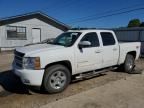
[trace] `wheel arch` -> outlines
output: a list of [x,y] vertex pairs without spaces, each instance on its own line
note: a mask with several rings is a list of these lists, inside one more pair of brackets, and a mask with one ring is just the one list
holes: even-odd
[[60,64],[66,66],[69,70],[72,76],[72,65],[70,61],[68,60],[62,60],[64,61],[59,61],[51,63],[46,65],[44,69],[46,69],[51,66],[53,65]]
[[136,51],[131,51],[126,54],[128,55],[129,54],[133,56],[135,60],[136,58]]

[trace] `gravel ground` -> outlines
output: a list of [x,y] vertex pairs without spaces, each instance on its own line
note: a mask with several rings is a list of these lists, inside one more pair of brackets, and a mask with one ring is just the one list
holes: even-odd
[[[54,94],[52,95],[44,93],[38,91],[32,94],[30,94],[28,89],[24,86],[18,78],[12,74],[11,70],[11,66],[10,66],[13,59],[13,55],[11,54],[4,54],[0,55],[0,96],[0,108],[20,108],[18,107],[25,108],[37,108],[43,105],[53,102],[57,101],[66,97],[67,97],[89,90],[93,88],[99,87],[109,83],[112,82],[122,79],[127,79],[125,78],[131,76],[131,75],[126,73],[120,72],[113,72],[111,71],[107,73],[100,76],[95,77],[87,80],[80,81],[73,83],[71,83],[67,89],[63,92],[58,94]],[[144,60],[142,59],[141,59],[137,61],[136,66],[137,64],[136,71],[142,71],[140,70],[144,69]]]
[[109,82],[109,83],[99,87],[94,88],[84,92],[65,98],[55,102],[50,103],[41,107],[42,108],[80,108],[143,108],[144,104],[144,94],[143,96],[144,88],[144,83],[141,82],[144,82],[144,74],[135,74],[135,75],[128,77],[125,79],[118,80],[113,82]]

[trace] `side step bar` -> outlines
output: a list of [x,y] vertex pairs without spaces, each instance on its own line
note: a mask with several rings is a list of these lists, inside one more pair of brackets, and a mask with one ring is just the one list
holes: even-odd
[[76,75],[75,74],[75,79],[76,81],[79,80],[87,79],[100,75],[109,71],[112,70],[117,69],[112,67],[110,68],[108,68],[100,70],[96,70],[89,72],[83,73]]

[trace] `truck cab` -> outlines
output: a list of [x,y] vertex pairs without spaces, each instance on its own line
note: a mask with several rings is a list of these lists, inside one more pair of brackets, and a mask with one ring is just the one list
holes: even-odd
[[17,48],[15,51],[15,58],[13,64],[13,69],[15,74],[19,76],[24,84],[32,86],[39,86],[39,87],[43,86],[43,87],[47,92],[51,93],[55,93],[63,91],[68,85],[71,81],[72,76],[84,74],[91,71],[95,74],[100,72],[96,71],[111,67],[118,67],[122,66],[124,70],[125,71],[131,73],[135,64],[134,65],[134,61],[138,59],[140,52],[140,43],[138,42],[126,43],[119,43],[114,32],[110,30],[68,30],[70,31],[64,33],[59,36],[51,43],[45,43],[27,46],[21,48]]

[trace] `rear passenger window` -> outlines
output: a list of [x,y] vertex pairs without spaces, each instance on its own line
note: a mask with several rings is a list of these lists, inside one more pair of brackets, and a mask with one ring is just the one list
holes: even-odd
[[115,45],[113,44],[115,44],[115,40],[113,34],[108,32],[101,32],[102,42],[103,40],[103,46]]
[[99,45],[99,40],[97,34],[94,32],[90,32],[92,33],[87,33],[82,39],[81,41],[87,41],[91,42],[91,46],[89,47],[98,47]]

